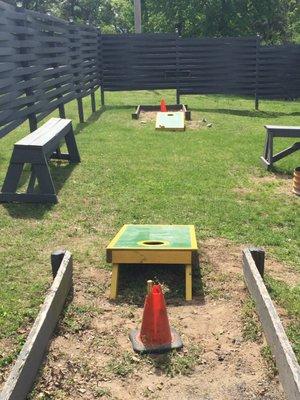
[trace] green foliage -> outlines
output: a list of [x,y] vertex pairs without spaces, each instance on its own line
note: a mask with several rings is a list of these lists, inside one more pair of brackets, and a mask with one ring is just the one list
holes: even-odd
[[198,346],[193,345],[182,351],[173,350],[173,351],[157,356],[148,356],[148,363],[154,366],[156,370],[170,377],[174,377],[178,375],[184,375],[186,376],[191,374],[199,363],[201,359],[202,352],[202,348]]
[[267,366],[268,370],[268,375],[270,375],[270,377],[273,377],[278,374],[277,365],[276,367],[275,359],[269,346],[267,345],[261,349],[261,354]]
[[[142,18],[143,32],[175,32],[176,28],[184,36],[207,36],[211,37],[260,35],[265,43],[279,43],[291,40],[300,40],[300,3],[296,0],[160,0],[142,0]],[[75,21],[84,22],[88,21],[101,28],[102,32],[113,33],[125,33],[134,31],[134,19],[133,0],[23,0],[24,7],[44,12],[49,11],[55,15],[68,19],[72,17]],[[14,5],[17,0],[6,0]]]
[[113,359],[107,364],[107,370],[115,375],[123,378],[129,375],[133,372],[134,368],[135,361],[133,355],[132,357],[132,353],[126,352],[124,354],[117,356]]

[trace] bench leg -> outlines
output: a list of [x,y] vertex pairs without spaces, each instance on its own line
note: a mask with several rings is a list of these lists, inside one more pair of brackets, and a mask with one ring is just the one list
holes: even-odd
[[27,193],[32,193],[34,192],[34,188],[36,180],[36,175],[33,165],[31,167],[31,174],[29,182],[27,189]]
[[267,161],[268,156],[268,152],[269,140],[269,136],[267,132],[266,134],[265,143],[263,156]]
[[263,155],[261,158],[262,161],[264,166],[268,169],[272,167],[273,159],[273,135],[267,132],[266,134],[266,138],[265,143]]
[[267,160],[270,166],[271,167],[273,163],[273,135],[271,134],[269,134],[268,152],[267,156]]
[[111,290],[110,288],[110,299],[116,299],[118,290],[119,271],[119,264],[113,264],[112,269]]
[[[32,169],[30,179],[26,193],[17,193],[18,184],[22,173],[24,164],[22,163],[12,163],[9,167],[0,195],[0,202],[9,202],[32,203],[57,203],[57,197],[49,169],[48,164],[33,164],[31,168]],[[38,180],[40,191],[39,193],[34,193],[35,179]]]
[[44,164],[34,164],[33,167],[33,172],[35,173],[38,183],[40,191],[43,194],[51,194],[56,195],[55,189],[48,164],[46,163]]
[[72,163],[79,163],[80,161],[80,157],[78,149],[76,142],[75,137],[72,126],[69,132],[65,137],[65,140],[69,155],[69,161]]
[[17,189],[22,173],[24,165],[24,163],[10,163],[5,179],[2,189],[3,194],[4,193],[15,193]]
[[192,266],[191,264],[187,264],[186,266],[185,264],[185,293],[186,291],[185,295],[186,301],[191,301],[192,299]]

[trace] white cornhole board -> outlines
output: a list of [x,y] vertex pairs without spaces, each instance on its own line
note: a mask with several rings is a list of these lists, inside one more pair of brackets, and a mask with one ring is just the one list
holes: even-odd
[[184,131],[185,129],[185,116],[184,112],[180,111],[178,112],[158,112],[156,118],[156,129],[159,130],[165,130]]

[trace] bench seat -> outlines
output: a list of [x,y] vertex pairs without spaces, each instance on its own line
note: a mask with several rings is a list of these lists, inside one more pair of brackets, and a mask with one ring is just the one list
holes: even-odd
[[[71,164],[80,162],[80,158],[76,143],[71,120],[58,118],[52,118],[42,126],[22,139],[15,143],[10,163],[0,196],[0,202],[51,202],[55,203],[58,201],[49,168],[48,161],[52,159],[68,160]],[[23,170],[25,162],[31,164],[31,174],[26,193],[17,193],[18,186]],[[60,151],[60,146],[64,140],[69,151],[63,154]]]

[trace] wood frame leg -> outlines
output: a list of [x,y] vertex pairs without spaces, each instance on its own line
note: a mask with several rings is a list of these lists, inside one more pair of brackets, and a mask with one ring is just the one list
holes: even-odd
[[70,130],[66,136],[65,135],[65,140],[68,152],[68,158],[71,163],[78,163],[81,161],[74,133],[72,125],[70,129]]
[[119,269],[119,264],[113,264],[112,269],[111,287],[110,292],[110,299],[116,299],[118,290]]
[[186,301],[191,301],[192,299],[192,265],[190,264],[186,264],[185,267],[185,286],[186,290],[185,295]]

